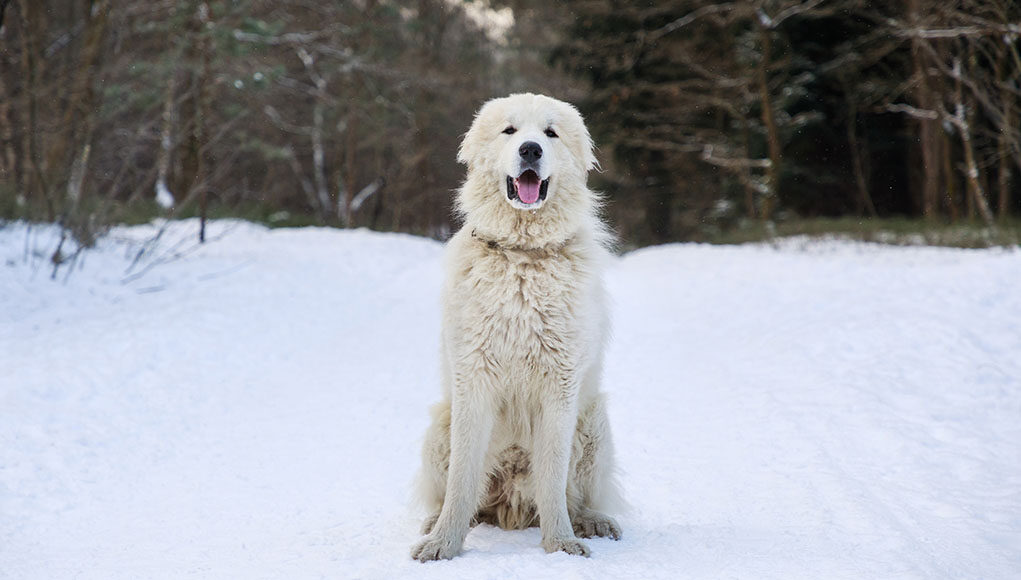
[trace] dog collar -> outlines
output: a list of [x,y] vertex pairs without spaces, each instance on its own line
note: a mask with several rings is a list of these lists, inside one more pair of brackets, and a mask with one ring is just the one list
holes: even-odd
[[558,253],[564,249],[574,238],[573,236],[557,244],[537,247],[511,246],[503,245],[496,241],[479,235],[476,229],[472,229],[470,236],[486,244],[489,249],[495,250],[510,251],[537,254],[553,254]]

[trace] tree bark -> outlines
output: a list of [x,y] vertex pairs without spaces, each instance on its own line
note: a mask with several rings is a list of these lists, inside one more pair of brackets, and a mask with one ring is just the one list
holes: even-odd
[[857,202],[859,216],[866,213],[874,218],[877,214],[868,186],[868,181],[857,137],[857,104],[853,97],[849,83],[844,82],[845,94],[848,109],[847,132],[848,145],[851,155],[852,166],[858,191]]
[[766,171],[769,192],[763,202],[761,216],[763,220],[768,221],[772,218],[772,213],[779,200],[779,180],[782,158],[782,152],[780,138],[768,82],[768,70],[770,65],[772,47],[771,30],[760,24],[759,33],[761,56],[756,69],[757,87],[761,104],[761,116],[767,135],[767,141],[770,164]]
[[352,110],[345,132],[345,180],[343,198],[339,201],[343,211],[343,227],[351,227],[353,221],[352,208],[352,199],[355,194],[356,180],[356,173],[355,169],[357,153],[357,114]]
[[[918,118],[919,147],[921,156],[923,177],[920,195],[922,214],[927,219],[933,219],[937,216],[940,182],[940,166],[938,157],[939,147],[938,143],[940,129],[937,119]],[[936,101],[929,77],[924,48],[921,44],[927,40],[914,35],[911,42],[911,53],[915,79],[914,98],[918,108],[925,111],[932,111],[936,109]],[[911,26],[920,27],[922,11],[919,0],[908,0],[908,20]]]
[[960,219],[961,205],[960,197],[957,193],[957,180],[952,178],[954,174],[953,167],[953,162],[951,156],[951,149],[950,136],[946,132],[942,132],[939,142],[939,153],[942,158],[942,169],[943,175],[947,176],[945,183],[945,202],[948,209],[950,219],[953,223]]
[[324,134],[327,81],[317,70],[314,57],[304,47],[297,49],[297,54],[302,62],[310,79],[313,83],[315,88],[312,92],[313,100],[313,122],[310,132],[313,157],[313,176],[315,187],[319,218],[322,223],[326,224],[330,223],[333,214],[325,163],[325,155]]
[[65,118],[70,134],[69,144],[72,148],[71,153],[73,158],[68,175],[67,195],[70,205],[68,213],[72,215],[76,213],[82,198],[96,116],[96,94],[92,84],[96,75],[108,21],[109,7],[108,0],[98,0],[90,5],[87,30],[78,66],[78,74],[73,87]]
[[962,78],[963,72],[960,57],[954,59],[955,101],[955,110],[952,120],[958,129],[965,157],[965,170],[970,203],[975,207],[983,220],[989,227],[994,224],[993,216],[986,200],[984,190],[979,179],[979,169],[977,165],[971,133],[972,114],[968,111],[973,110],[973,104],[965,102],[962,87]]
[[15,111],[11,104],[16,97],[5,82],[4,78],[0,75],[0,176],[5,181],[11,184],[19,196],[23,195],[23,183],[18,161],[20,151],[18,147],[19,133],[16,128]]
[[198,6],[196,16],[198,23],[198,35],[196,39],[199,49],[199,65],[196,79],[194,137],[194,143],[196,155],[196,170],[195,183],[198,188],[200,225],[199,234],[199,242],[204,244],[208,209],[209,169],[207,161],[208,152],[207,133],[208,116],[210,107],[209,98],[210,91],[208,87],[211,55],[210,32],[212,17],[209,2],[201,1]]
[[[161,119],[160,140],[157,156],[157,172],[155,193],[157,202],[166,209],[170,209],[175,203],[172,190],[168,188],[168,182],[174,144],[174,104],[177,86],[177,74],[172,72],[168,76]],[[170,194],[170,199],[165,199],[160,196]],[[165,207],[168,202],[171,207]]]
[[1011,153],[1010,132],[1015,130],[1015,98],[1009,87],[1007,72],[1010,67],[1008,60],[1008,48],[1000,45],[996,65],[996,79],[1000,89],[1000,101],[1004,121],[1000,124],[997,142],[998,170],[997,180],[998,190],[997,217],[1002,223],[1008,217],[1011,203],[1011,182],[1012,164]]
[[[740,178],[744,187],[744,192],[746,211],[746,215],[749,220],[754,220],[757,215],[757,210],[755,200],[755,189],[752,182],[752,177],[750,169],[746,164],[738,169]],[[742,135],[742,145],[745,158],[750,158],[751,154],[750,147],[750,124],[744,119]]]
[[21,28],[21,62],[23,77],[25,82],[26,118],[24,138],[26,142],[24,149],[28,151],[28,160],[31,167],[27,182],[27,190],[34,193],[44,202],[48,221],[55,221],[57,213],[55,204],[50,193],[44,171],[39,140],[40,135],[38,117],[38,89],[42,75],[42,60],[38,47],[38,37],[43,29],[41,11],[37,11],[37,5],[30,0],[19,0],[18,4]]

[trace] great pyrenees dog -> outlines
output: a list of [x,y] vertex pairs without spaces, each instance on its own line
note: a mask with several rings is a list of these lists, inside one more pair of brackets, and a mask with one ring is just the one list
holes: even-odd
[[487,523],[509,530],[540,526],[544,550],[588,556],[591,551],[578,537],[621,537],[621,528],[603,511],[618,506],[619,498],[613,474],[613,453],[604,399],[599,389],[602,355],[608,324],[601,274],[610,238],[599,216],[599,197],[586,187],[587,173],[596,166],[592,142],[578,110],[566,103],[538,94],[517,94],[487,102],[476,116],[459,149],[458,160],[467,165],[467,178],[456,199],[465,226],[447,243],[442,338],[443,400],[432,409],[432,423],[425,436],[420,484],[421,497],[431,511],[422,529],[425,536],[413,548],[410,555],[421,562],[456,557],[472,524]]

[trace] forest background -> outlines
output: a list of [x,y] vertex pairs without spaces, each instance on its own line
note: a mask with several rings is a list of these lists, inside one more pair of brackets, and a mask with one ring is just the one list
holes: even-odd
[[608,197],[606,213],[627,247],[681,240],[713,241],[755,238],[808,228],[865,230],[907,222],[915,232],[960,227],[972,233],[958,244],[1017,243],[1021,210],[1021,46],[1021,5],[1013,0],[774,0],[716,1],[356,0],[325,2],[313,0],[0,0],[0,219],[57,222],[83,248],[115,224],[148,221],[155,217],[236,216],[276,225],[313,224],[408,232],[443,239],[458,227],[450,202],[463,176],[454,152],[475,111],[487,98],[524,91],[545,93],[577,104],[591,126],[602,168],[590,181]]

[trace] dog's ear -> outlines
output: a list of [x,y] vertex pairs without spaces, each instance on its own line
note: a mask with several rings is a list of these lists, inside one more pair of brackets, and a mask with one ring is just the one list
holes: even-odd
[[583,167],[586,172],[595,169],[599,169],[599,163],[595,156],[595,146],[588,129],[581,114],[574,105],[564,103],[576,121],[578,139],[576,141],[581,150],[574,152],[582,162]]
[[470,167],[473,166],[474,156],[479,151],[476,142],[478,141],[477,128],[474,123],[469,130],[463,137],[457,153],[457,161]]
[[486,114],[491,107],[493,101],[489,101],[477,112],[469,129],[465,134],[459,147],[457,157],[457,161],[468,166],[469,168],[473,167],[478,156],[484,149],[483,137]]
[[589,133],[587,128],[585,128],[584,133],[583,145],[584,149],[583,155],[583,159],[586,171],[590,171],[594,169],[598,170],[600,168],[599,163],[595,155],[595,145]]

